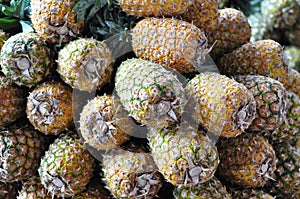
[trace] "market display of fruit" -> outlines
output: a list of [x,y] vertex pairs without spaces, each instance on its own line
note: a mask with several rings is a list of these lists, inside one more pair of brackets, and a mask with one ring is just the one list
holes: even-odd
[[174,199],[275,199],[300,199],[300,191],[300,0],[179,0],[159,1],[135,0],[20,0],[0,1],[0,198],[9,199]]

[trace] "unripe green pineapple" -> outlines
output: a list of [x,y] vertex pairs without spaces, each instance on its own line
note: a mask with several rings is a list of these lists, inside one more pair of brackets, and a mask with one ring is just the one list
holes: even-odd
[[246,189],[236,190],[232,192],[231,191],[232,199],[274,199],[276,198],[267,193],[262,190],[258,189],[248,188],[250,189]]
[[158,171],[158,169],[153,160],[152,156],[148,153],[136,151],[128,151],[121,148],[116,148],[118,149],[113,149],[103,156],[102,165],[103,175],[103,179],[106,185],[106,188],[111,192],[114,197],[119,198],[133,199],[152,198],[157,194],[162,185],[163,179],[162,175]]
[[117,147],[119,146],[128,140],[134,128],[134,121],[130,118],[117,97],[110,95],[96,97],[89,101],[83,108],[80,118],[80,131],[83,138],[90,146],[99,150],[103,150]]
[[186,91],[195,102],[192,106],[195,106],[195,114],[193,115],[194,119],[200,123],[205,128],[213,134],[224,137],[234,137],[243,133],[249,126],[255,116],[255,101],[250,91],[243,85],[223,75],[216,73],[205,72],[198,75],[191,80],[186,87]]
[[78,137],[75,133],[69,131],[59,136],[49,147],[41,161],[38,171],[43,185],[48,191],[51,194],[64,198],[73,196],[85,190],[86,187],[93,173],[94,163],[94,159],[91,154],[87,150],[85,145]]
[[183,111],[186,101],[185,93],[182,84],[174,74],[166,69],[162,66],[145,60],[132,58],[134,59],[129,59],[123,62],[118,69],[116,76],[116,81],[115,88],[122,104],[132,117],[138,122],[144,125],[160,127],[164,127],[169,125],[178,121]]
[[280,125],[284,122],[286,113],[287,105],[287,92],[283,85],[278,81],[272,78],[264,76],[254,75],[242,75],[238,76],[235,76],[234,79],[239,82],[245,85],[253,95],[256,102],[256,115],[254,121],[250,125],[248,130],[252,132],[261,133],[271,133],[275,130],[279,128]]
[[179,126],[172,126],[168,128],[160,129],[151,128],[148,133],[149,146],[154,160],[160,171],[168,182],[176,186],[190,187],[195,186],[208,181],[213,177],[219,163],[219,155],[216,147],[212,142],[203,132],[186,124]]
[[80,38],[69,43],[60,50],[58,56],[58,66],[57,70],[63,80],[72,87],[84,91],[94,91],[99,88],[101,88],[104,84],[108,82],[112,74],[113,68],[114,58],[113,58],[110,50],[105,43],[96,40],[92,38]]
[[18,194],[19,184],[20,183],[8,183],[0,182],[0,198],[3,199],[9,199],[16,198],[17,194]]
[[231,195],[227,192],[226,188],[215,176],[208,181],[206,182],[193,187],[184,188],[184,187],[175,188],[174,193],[174,198],[177,199],[231,199]]
[[26,110],[27,116],[32,125],[41,132],[45,134],[49,134],[56,135],[73,126],[72,96],[72,90],[69,86],[62,83],[56,82],[44,82],[33,89],[30,93],[27,101],[27,105]]
[[14,126],[4,129],[0,129],[0,144],[1,148],[0,155],[0,181],[5,182],[11,182],[20,181],[28,178],[32,176],[37,171],[42,153],[42,146],[43,144],[41,135],[30,126],[27,125],[22,127]]
[[226,54],[221,58],[218,66],[221,73],[229,76],[234,75],[257,75],[268,76],[277,80],[284,84],[287,80],[288,76],[288,72],[287,61],[284,55],[282,46],[277,42],[273,40],[259,40],[259,41],[247,43],[236,49],[230,53]]
[[151,17],[140,20],[132,30],[132,44],[133,50],[137,57],[145,59],[177,70],[182,73],[196,72],[196,67],[200,67],[209,51],[207,43],[207,39],[204,32],[193,24],[178,19],[170,18],[157,18]]
[[285,87],[287,91],[293,92],[299,96],[300,98],[300,72],[296,71],[297,70],[291,69],[289,67],[288,73],[288,77],[287,81],[284,85],[284,87]]
[[299,73],[300,71],[300,48],[296,46],[287,46],[284,48],[284,52],[286,56],[288,59],[288,64],[289,68],[291,68],[298,71]]
[[241,187],[261,187],[267,184],[268,181],[273,180],[274,172],[276,168],[277,160],[275,152],[272,146],[268,143],[267,139],[260,135],[253,133],[245,133],[237,137],[226,139],[219,140],[218,146],[218,150],[220,155],[220,163],[218,167],[217,174],[221,179],[229,181]]
[[51,44],[57,44],[66,43],[80,36],[83,29],[84,24],[83,20],[78,21],[77,14],[72,10],[74,6],[79,0],[63,0],[59,1],[45,0],[31,0],[31,20],[34,28],[37,33],[44,39]]
[[27,92],[27,89],[22,88],[10,82],[5,76],[1,75],[0,76],[0,91],[1,95],[0,100],[0,126],[6,126],[19,119],[26,114],[24,114],[25,109]]
[[233,50],[241,46],[249,41],[251,36],[251,29],[247,17],[243,13],[243,12],[233,8],[225,8],[219,10],[218,23],[214,26],[216,26],[216,30],[209,32],[207,37],[210,45],[212,45],[215,43],[210,54],[216,60],[225,53],[231,52]]
[[10,37],[4,44],[1,50],[0,58],[0,63],[2,67],[2,71],[8,79],[20,86],[25,86],[29,87],[34,86],[44,80],[50,73],[55,64],[53,52],[51,48],[47,46],[45,42],[40,38],[38,34],[30,32],[22,32]]

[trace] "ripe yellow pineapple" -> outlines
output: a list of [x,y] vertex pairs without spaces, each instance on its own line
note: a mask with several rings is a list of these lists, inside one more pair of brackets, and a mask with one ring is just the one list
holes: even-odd
[[223,75],[217,73],[205,72],[196,76],[187,84],[186,91],[193,102],[191,106],[195,109],[193,117],[197,121],[210,132],[218,136],[227,137],[234,137],[241,134],[249,127],[255,116],[255,101],[251,92],[243,85]]
[[30,93],[28,97],[26,109],[27,116],[32,125],[41,132],[45,134],[49,134],[56,135],[73,126],[73,121],[72,98],[72,89],[67,85],[63,83],[57,82],[44,82],[33,89]]
[[99,150],[103,150],[117,147],[119,146],[128,140],[134,128],[134,121],[130,118],[117,97],[110,95],[96,97],[89,101],[83,108],[80,118],[80,131],[83,138],[89,145]]
[[218,66],[221,73],[229,76],[234,75],[257,75],[268,76],[277,80],[284,84],[287,80],[288,76],[288,71],[287,60],[284,55],[283,48],[279,43],[273,40],[258,40],[260,41],[250,42],[245,44],[220,58],[220,62]]
[[146,18],[138,22],[132,30],[132,44],[133,50],[137,57],[145,59],[177,70],[181,73],[196,72],[196,67],[200,67],[204,62],[205,58],[208,53],[207,39],[204,32],[193,24],[178,19],[170,18],[159,18],[149,17],[151,18]]
[[75,4],[79,0],[62,0],[58,1],[46,0],[31,0],[31,20],[34,28],[37,33],[44,39],[51,44],[59,44],[68,42],[80,36],[83,29],[83,24],[84,26],[83,20],[78,22],[76,13],[72,11]]

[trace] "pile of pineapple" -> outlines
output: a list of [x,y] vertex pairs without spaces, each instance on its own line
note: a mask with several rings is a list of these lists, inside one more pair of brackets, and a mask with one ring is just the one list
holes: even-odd
[[[22,31],[14,35],[0,31],[0,108],[0,198],[35,199],[44,198],[106,199],[110,198],[147,199],[153,198],[170,199],[277,198],[299,199],[300,194],[300,74],[296,67],[299,62],[292,62],[280,41],[266,35],[253,41],[254,30],[242,10],[226,7],[224,3],[216,0],[150,1],[143,0],[95,1],[59,0],[30,0],[30,19],[33,31]],[[299,11],[291,11],[288,16],[300,17],[300,7],[298,0],[281,0],[293,4]],[[287,15],[279,15],[268,23],[285,21]],[[273,5],[277,9],[292,8]]]

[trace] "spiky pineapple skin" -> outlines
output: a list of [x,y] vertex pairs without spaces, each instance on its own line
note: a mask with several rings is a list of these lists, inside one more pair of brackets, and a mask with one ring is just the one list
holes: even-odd
[[27,125],[22,127],[14,126],[8,127],[10,128],[1,129],[0,134],[1,139],[0,140],[1,151],[0,160],[1,164],[0,177],[0,181],[5,182],[14,182],[26,179],[32,176],[36,172],[39,165],[40,159],[42,155],[42,145],[43,143],[41,135],[30,126]]
[[116,78],[115,88],[122,104],[132,117],[138,122],[144,125],[151,126],[164,127],[174,123],[179,120],[180,117],[183,112],[186,102],[186,98],[182,83],[178,79],[172,72],[167,70],[162,66],[146,60],[133,58],[122,62],[117,71]]
[[103,178],[107,188],[116,198],[140,199],[145,198],[153,198],[157,193],[162,185],[163,178],[153,160],[152,156],[148,153],[142,152],[128,151],[121,148],[117,148],[112,150],[104,155],[102,162]]
[[276,199],[273,196],[267,193],[262,190],[258,189],[254,189],[248,188],[250,189],[244,189],[238,190],[231,192],[232,198],[233,199]]
[[195,25],[206,32],[210,32],[215,30],[217,26],[219,14],[218,9],[218,4],[217,0],[195,0],[193,4],[188,7],[188,10],[181,15],[180,16],[183,20],[191,23]]
[[249,42],[251,37],[251,28],[247,18],[242,11],[232,8],[226,8],[222,9],[219,9],[219,15],[215,30],[208,32],[208,40],[210,45],[213,45],[215,43],[210,54],[216,60],[224,54],[230,52],[239,47]]
[[31,87],[36,85],[45,79],[51,73],[55,63],[54,58],[54,53],[52,49],[48,46],[46,44],[43,39],[41,39],[37,33],[29,32],[22,32],[17,34],[10,37],[4,44],[1,50],[0,57],[0,63],[2,67],[2,71],[7,78],[18,85],[21,86]]
[[48,81],[41,84],[36,87],[30,92],[27,100],[26,111],[27,116],[32,125],[38,130],[44,134],[48,134],[57,135],[61,133],[65,130],[73,126],[73,121],[72,98],[72,89],[67,85],[63,83],[57,82],[52,82]]
[[140,17],[153,16],[173,16],[181,14],[187,11],[189,6],[193,4],[194,1],[190,0],[182,0],[184,1],[174,0],[166,1],[162,0],[158,1],[146,0],[120,0],[118,3],[122,9],[124,11],[128,14],[133,15]]
[[218,167],[217,174],[222,179],[233,183],[241,187],[250,188],[261,187],[267,184],[271,179],[274,175],[274,172],[276,168],[277,161],[278,161],[274,150],[271,144],[263,136],[253,133],[245,133],[237,137],[226,139],[219,140],[217,147],[219,151],[220,157],[220,163]]
[[255,116],[255,101],[252,95],[245,86],[223,75],[217,73],[205,72],[194,77],[186,86],[186,91],[191,99],[192,98],[195,102],[195,110],[194,119],[200,123],[205,128],[216,135],[224,137],[234,137],[243,133],[249,126]]
[[0,198],[3,199],[9,199],[16,198],[17,194],[18,194],[19,184],[20,183],[8,183],[0,182]]
[[1,95],[0,100],[0,126],[6,126],[19,119],[26,114],[24,114],[25,109],[27,93],[27,89],[22,88],[10,82],[5,76],[1,75],[0,76],[0,91]]
[[105,43],[92,38],[81,38],[73,41],[69,43],[60,50],[58,54],[58,65],[57,70],[63,80],[72,87],[84,91],[94,91],[99,88],[101,88],[104,84],[108,82],[112,74],[113,68],[114,59],[112,55],[111,51]]
[[206,199],[204,198],[213,199],[231,199],[231,195],[227,192],[226,188],[215,176],[208,181],[204,183],[198,185],[198,186],[186,188],[181,187],[179,188],[175,188],[174,192],[174,198],[177,199]]
[[297,71],[297,70],[289,68],[288,71],[288,77],[287,81],[284,85],[284,86],[286,89],[288,91],[292,92],[296,94],[300,97],[300,72]]
[[99,96],[94,98],[85,105],[81,113],[80,120],[80,131],[82,136],[87,143],[91,146],[99,150],[103,150],[108,149],[115,148],[119,146],[128,140],[130,136],[134,129],[134,124],[132,119],[128,115],[124,108],[117,97],[112,95],[107,95],[103,96]]
[[248,131],[259,133],[271,133],[275,130],[279,128],[282,123],[284,122],[286,113],[287,105],[287,92],[283,85],[278,81],[272,78],[264,76],[256,75],[241,75],[239,76],[235,76],[234,79],[239,82],[245,85],[253,95],[256,102],[256,114],[255,118],[249,127]]
[[133,50],[137,57],[145,59],[177,70],[181,73],[196,72],[196,67],[200,67],[204,60],[206,55],[208,54],[207,39],[204,32],[193,24],[178,19],[170,18],[161,18],[149,17],[151,18],[146,18],[138,22],[132,30],[132,44]]
[[284,84],[287,80],[288,76],[288,70],[287,61],[284,55],[282,46],[277,42],[273,40],[266,39],[247,43],[229,53],[224,55],[220,58],[219,67],[220,73],[231,76],[234,75],[258,75],[267,76],[275,79],[279,81]]
[[59,44],[66,43],[70,41],[75,39],[81,35],[83,28],[83,24],[84,26],[83,20],[79,21],[77,19],[77,14],[72,10],[74,6],[78,1],[76,0],[65,0],[61,1],[43,0],[32,0],[30,6],[31,4],[31,19],[33,27],[38,34],[50,44]]
[[179,126],[175,125],[171,127],[162,129],[151,128],[148,133],[149,144],[151,153],[156,164],[165,179],[175,186],[189,187],[196,186],[209,180],[213,177],[219,163],[219,155],[217,149],[209,138],[200,131],[188,125],[183,125]]

